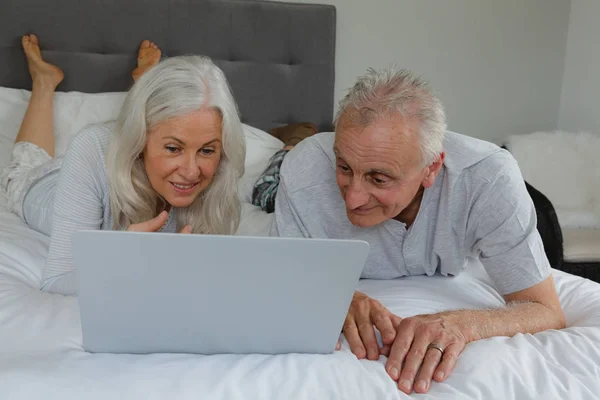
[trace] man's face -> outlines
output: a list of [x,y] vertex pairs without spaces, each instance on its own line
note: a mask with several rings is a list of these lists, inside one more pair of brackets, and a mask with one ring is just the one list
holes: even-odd
[[371,227],[397,216],[410,204],[422,186],[427,187],[432,185],[442,162],[423,167],[420,148],[419,127],[417,121],[399,116],[380,117],[365,127],[355,126],[347,112],[340,117],[336,129],[334,149],[336,157],[336,179],[342,196],[346,204],[346,212],[351,223],[360,227]]

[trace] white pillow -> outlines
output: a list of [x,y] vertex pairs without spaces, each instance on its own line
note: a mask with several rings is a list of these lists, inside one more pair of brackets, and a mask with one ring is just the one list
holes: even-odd
[[[83,127],[89,124],[106,122],[116,120],[126,93],[107,93],[89,94],[78,92],[57,92],[54,98],[54,118],[55,154],[59,156],[64,155],[69,142]],[[31,92],[25,90],[0,87],[0,141],[2,145],[0,149],[0,167],[5,166],[9,161],[10,153],[31,96]]]
[[[109,122],[117,118],[126,94],[125,92],[89,94],[78,92],[57,92],[54,99],[54,112],[55,154],[59,156],[64,155],[69,142],[82,128],[89,124]],[[252,188],[254,184],[266,167],[271,156],[284,146],[282,142],[262,130],[244,124],[243,128],[246,140],[246,158],[245,167],[246,171],[239,184],[240,198],[244,201],[250,203]],[[10,160],[10,153],[28,104],[32,92],[25,90],[0,87],[0,168],[6,166]]]
[[266,168],[270,159],[275,153],[283,148],[284,144],[278,139],[263,131],[245,124],[243,124],[243,128],[246,141],[246,149],[245,172],[238,185],[239,196],[243,202],[251,203],[252,190],[255,183]]

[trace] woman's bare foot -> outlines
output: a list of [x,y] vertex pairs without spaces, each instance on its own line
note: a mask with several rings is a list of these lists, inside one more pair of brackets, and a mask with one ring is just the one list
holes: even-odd
[[291,150],[293,147],[306,138],[318,133],[318,129],[315,124],[308,122],[303,122],[301,123],[295,123],[271,129],[269,133],[273,136],[281,140],[284,144],[283,150]]
[[155,43],[148,40],[144,40],[140,45],[137,58],[137,68],[132,71],[132,76],[135,82],[149,69],[160,61],[161,55],[161,51]]
[[22,36],[22,45],[28,64],[30,74],[32,78],[33,86],[43,89],[47,89],[53,91],[64,78],[64,74],[62,70],[56,66],[46,62],[42,58],[37,35],[32,34]]

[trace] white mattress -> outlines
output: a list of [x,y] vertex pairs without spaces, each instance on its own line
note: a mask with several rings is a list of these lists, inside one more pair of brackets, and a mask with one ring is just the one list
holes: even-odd
[[[42,399],[49,400],[134,398],[153,399],[392,399],[409,397],[397,390],[384,371],[385,357],[377,362],[356,360],[344,342],[343,349],[331,355],[283,355],[279,356],[247,355],[200,356],[196,355],[125,355],[89,354],[82,351],[77,298],[43,293],[37,290],[48,242],[47,238],[29,229],[15,216],[6,211],[0,197],[0,399]],[[555,270],[555,279],[569,327],[562,331],[550,331],[532,335],[518,335],[512,338],[500,337],[468,344],[455,370],[446,382],[433,384],[429,393],[415,398],[500,399],[592,399],[600,396],[600,285]],[[488,277],[479,265],[473,263],[466,272],[455,278],[417,277],[388,281],[361,281],[360,289],[379,300],[393,312],[404,317],[420,313],[430,313],[446,309],[494,307],[502,305],[502,300],[492,287]],[[247,205],[244,221],[248,233],[265,233],[271,218]]]

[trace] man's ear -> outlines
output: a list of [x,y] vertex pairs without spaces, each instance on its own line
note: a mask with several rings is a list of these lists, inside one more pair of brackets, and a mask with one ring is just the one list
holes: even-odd
[[426,188],[431,187],[435,181],[435,179],[440,171],[444,161],[445,157],[445,153],[442,151],[433,163],[426,167],[426,173],[422,183],[422,186]]

